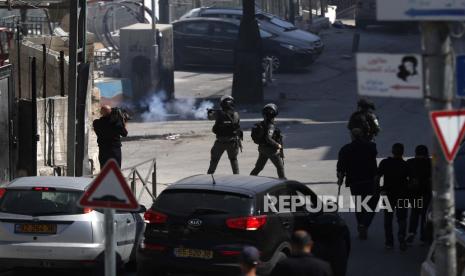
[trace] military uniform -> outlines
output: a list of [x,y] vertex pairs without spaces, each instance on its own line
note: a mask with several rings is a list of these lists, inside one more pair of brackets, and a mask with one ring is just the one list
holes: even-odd
[[258,175],[264,168],[264,167],[269,159],[277,169],[278,178],[285,179],[284,162],[280,150],[279,145],[283,146],[282,145],[282,138],[280,130],[274,124],[273,120],[268,120],[266,119],[262,122],[264,130],[264,137],[263,142],[259,144],[258,148],[259,156],[256,163],[255,168],[252,170],[251,175]]
[[237,156],[241,147],[241,140],[242,132],[240,126],[240,118],[238,113],[231,110],[217,110],[215,115],[216,119],[213,127],[213,131],[216,135],[216,140],[211,150],[211,159],[209,168],[207,174],[214,174],[222,155],[226,151],[232,167],[233,174],[239,174],[239,168]]

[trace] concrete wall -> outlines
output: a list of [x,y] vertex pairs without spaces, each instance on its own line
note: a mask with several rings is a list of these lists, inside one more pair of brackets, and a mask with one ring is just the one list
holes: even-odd
[[[157,59],[153,46],[154,42],[152,29],[150,24],[134,24],[120,30],[120,56],[121,72],[123,77],[131,80],[132,86],[132,101],[136,106],[150,97],[153,92],[165,91],[168,98],[174,97],[174,68],[173,45],[173,34],[172,25],[157,24],[157,29],[160,34],[159,38],[159,61]],[[158,68],[153,67],[154,62],[159,62]]]
[[[66,141],[67,137],[67,97],[56,96],[37,100],[37,107],[38,133],[40,137],[37,147],[37,166],[39,175],[49,175],[53,173],[53,167],[57,167],[66,168],[66,163],[67,145]],[[94,91],[89,91],[86,130],[88,137],[88,150],[87,155],[93,160],[94,164],[98,164],[98,148],[96,140],[96,136],[92,128],[92,122],[94,117],[99,116],[96,114],[99,107],[98,94],[92,93]]]
[[[26,99],[31,99],[30,59],[32,56],[36,58],[37,69],[36,73],[38,89],[38,96],[42,98],[43,92],[43,68],[44,68],[42,43],[46,45],[47,52],[46,65],[47,97],[52,96],[58,96],[61,94],[60,61],[60,51],[63,51],[65,55],[64,73],[65,95],[67,95],[68,73],[68,41],[60,37],[41,36],[43,37],[28,37],[24,39],[20,50],[21,68],[20,76],[21,78],[21,95],[19,95],[18,87],[17,56],[17,48],[13,47],[10,57],[10,61],[14,66],[15,73],[14,73],[16,85],[16,97]],[[87,46],[87,55],[89,62],[93,62],[93,36],[89,36]]]

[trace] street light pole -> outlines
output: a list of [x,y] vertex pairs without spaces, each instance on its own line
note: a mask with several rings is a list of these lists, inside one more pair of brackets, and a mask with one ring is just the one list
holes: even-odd
[[[434,235],[436,246],[435,257],[436,271],[436,275],[456,275],[455,224],[454,181],[453,166],[446,159],[442,151],[438,140],[434,136],[432,149],[433,161],[433,177],[432,181],[433,195],[432,201],[433,213]],[[451,43],[449,35],[449,28],[447,22],[421,22],[422,36],[422,44],[425,66],[424,76],[426,76],[426,90],[425,97],[429,99],[431,111],[445,110],[452,109],[454,74],[453,68]]]

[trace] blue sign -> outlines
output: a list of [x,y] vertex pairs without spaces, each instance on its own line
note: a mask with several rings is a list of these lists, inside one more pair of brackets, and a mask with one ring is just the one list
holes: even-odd
[[406,11],[406,15],[413,17],[436,16],[440,17],[441,16],[465,16],[465,9],[425,9],[427,10],[419,9],[410,9]]
[[456,57],[456,81],[457,97],[465,97],[465,55],[461,55]]

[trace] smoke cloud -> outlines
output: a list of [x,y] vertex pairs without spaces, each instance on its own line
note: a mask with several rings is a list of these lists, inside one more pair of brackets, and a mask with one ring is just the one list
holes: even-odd
[[144,103],[147,107],[148,110],[141,115],[142,119],[145,121],[162,121],[166,120],[170,118],[191,119],[196,119],[198,120],[207,119],[207,109],[210,109],[214,107],[213,102],[209,101],[204,101],[197,103],[196,99],[191,98],[181,99],[177,99],[169,101],[166,101],[166,94],[162,92],[154,95],[150,98],[148,102]]

